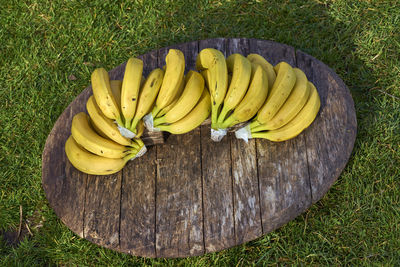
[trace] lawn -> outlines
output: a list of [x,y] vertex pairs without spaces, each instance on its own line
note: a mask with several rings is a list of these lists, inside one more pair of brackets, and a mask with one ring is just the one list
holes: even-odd
[[[330,1],[326,0],[316,1],[171,1],[109,1],[9,1],[1,0],[0,19],[0,266],[21,265],[133,265],[208,266],[295,265],[400,265],[400,3],[396,1]],[[244,37],[271,40],[290,45],[316,57],[334,69],[350,89],[357,113],[358,131],[353,153],[343,173],[325,196],[303,214],[281,228],[256,240],[221,252],[185,259],[148,259],[130,256],[99,247],[73,234],[56,216],[46,200],[41,184],[41,156],[47,136],[58,117],[71,101],[89,84],[91,72],[97,67],[113,68],[133,56],[176,43],[215,37]],[[23,225],[29,225],[30,234],[23,226],[21,241],[14,242],[13,233],[18,232],[21,206]]]

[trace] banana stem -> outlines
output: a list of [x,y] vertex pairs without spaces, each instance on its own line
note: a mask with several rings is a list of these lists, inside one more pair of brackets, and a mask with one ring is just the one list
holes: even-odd
[[269,139],[268,136],[268,132],[262,131],[264,132],[259,132],[253,133],[251,134],[252,138],[258,138]]
[[215,103],[215,105],[212,105],[211,118],[211,126],[213,129],[217,129],[218,128],[218,124],[217,120],[218,116],[218,107]]
[[122,159],[126,162],[127,162],[133,158],[135,158],[138,152],[139,151],[135,151],[135,153],[134,153],[129,154]]
[[151,113],[152,113],[153,118],[156,118],[157,114],[161,111],[160,110],[157,106],[154,106],[154,107]]
[[267,127],[269,126],[265,124],[261,124],[257,126],[250,129],[252,133],[270,130],[272,129],[268,129],[271,127]]
[[160,117],[156,118],[153,120],[154,127],[155,126],[157,126],[162,124],[165,123],[165,116]]
[[250,129],[256,128],[256,127],[261,125],[261,123],[259,121],[255,120],[251,122],[250,125]]
[[228,117],[224,122],[219,124],[219,126],[221,129],[225,129],[233,126],[234,125],[238,123],[238,121],[232,116],[234,115],[232,115]]
[[127,128],[131,130],[129,131],[135,132],[136,130],[137,123],[140,121],[140,118],[134,117],[129,128]]
[[125,127],[126,129],[130,129],[131,127],[131,120],[129,119],[130,120],[127,119],[125,123]]
[[123,121],[121,117],[117,117],[119,118],[116,118],[116,120],[118,124],[118,125],[123,126],[124,126],[124,125]]
[[217,122],[218,125],[221,125],[225,119],[226,117],[226,116],[230,110],[226,109],[227,108],[222,108],[222,110],[218,117]]
[[137,142],[141,149],[144,145],[144,142],[139,138],[138,138],[133,139]]

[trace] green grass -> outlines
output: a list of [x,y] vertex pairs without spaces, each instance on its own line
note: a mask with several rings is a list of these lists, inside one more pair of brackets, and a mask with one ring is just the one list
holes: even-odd
[[[0,240],[0,265],[131,265],[204,266],[293,265],[400,265],[400,35],[400,4],[396,1],[209,1],[139,1],[135,4],[119,1],[109,4],[104,1],[1,1],[0,23],[0,231],[17,230],[19,223],[19,205],[23,207],[24,218],[32,218],[32,237],[28,235],[19,245],[12,247]],[[348,86],[354,98],[358,123],[358,133],[352,157],[339,179],[325,196],[305,213],[278,230],[249,243],[220,252],[199,257],[172,260],[139,258],[104,249],[79,238],[60,222],[48,204],[41,186],[41,155],[47,136],[58,117],[71,101],[89,84],[91,71],[100,66],[110,69],[126,61],[128,57],[172,44],[213,37],[242,37],[266,39],[288,44],[318,58],[334,69]],[[43,227],[33,229],[39,221],[43,221]],[[67,79],[72,74],[77,80]]]

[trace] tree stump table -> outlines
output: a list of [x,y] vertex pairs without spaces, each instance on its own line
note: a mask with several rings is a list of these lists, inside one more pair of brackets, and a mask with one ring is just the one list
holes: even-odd
[[[183,135],[170,135],[165,144],[151,146],[144,156],[128,163],[121,171],[113,175],[103,176],[88,175],[77,170],[70,164],[65,154],[64,145],[69,135],[72,117],[77,113],[86,110],[85,103],[92,93],[90,85],[69,105],[56,122],[46,142],[42,157],[42,181],[44,190],[49,203],[63,223],[78,235],[98,245],[134,255],[148,257],[184,257],[219,251],[257,238],[278,228],[298,216],[324,195],[342,172],[350,156],[356,136],[356,119],[353,100],[347,87],[334,71],[313,57],[286,45],[264,40],[238,38],[234,39],[219,38],[185,43],[159,49],[140,56],[144,63],[144,72],[146,76],[153,68],[164,66],[166,53],[171,48],[180,49],[185,54],[186,70],[195,69],[195,59],[201,49],[209,47],[220,49],[227,57],[233,53],[259,53],[274,65],[283,60],[303,70],[319,91],[321,102],[321,109],[316,119],[308,129],[294,139],[279,143],[254,138],[248,143],[238,139],[231,133],[218,143],[211,141],[209,126],[203,126]],[[108,72],[111,79],[123,79],[125,63]]]

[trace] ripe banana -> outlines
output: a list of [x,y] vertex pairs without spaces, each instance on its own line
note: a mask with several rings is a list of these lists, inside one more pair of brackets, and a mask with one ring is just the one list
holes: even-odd
[[194,108],[199,100],[201,96],[204,89],[204,80],[202,76],[198,72],[190,70],[188,73],[185,80],[187,80],[186,85],[180,97],[172,108],[164,116],[156,118],[154,121],[154,126],[160,125],[166,123],[173,123],[180,120]]
[[105,116],[111,119],[116,120],[119,124],[123,125],[120,113],[120,110],[116,101],[113,95],[111,88],[109,76],[107,72],[104,68],[99,68],[94,70],[91,76],[92,88],[93,94],[99,107]]
[[184,117],[180,120],[174,123],[167,125],[159,125],[158,127],[161,131],[165,131],[169,132],[173,134],[183,134],[188,132],[194,129],[200,125],[206,119],[207,119],[210,113],[211,105],[211,101],[209,92],[207,90],[203,90],[202,96],[196,106]]
[[292,91],[286,101],[273,118],[265,123],[256,127],[252,128],[252,132],[254,132],[277,129],[283,126],[293,119],[297,114],[303,107],[307,101],[310,93],[310,87],[306,76],[303,71],[297,68],[293,68],[296,76],[296,82]]
[[122,81],[120,80],[111,80],[110,83],[112,93],[117,104],[120,109],[121,107],[121,93]]
[[140,84],[142,79],[143,65],[143,61],[137,58],[131,57],[127,62],[123,79],[121,91],[121,110],[123,115],[125,119],[125,128],[130,129],[131,122],[135,114],[138,97],[140,88]]
[[232,79],[229,84],[229,88],[226,94],[225,98],[223,102],[223,107],[218,117],[217,123],[220,124],[224,121],[228,113],[232,110],[238,105],[245,95],[249,85],[251,76],[252,69],[250,61],[243,56],[239,54],[233,54],[228,57],[226,61],[229,74],[232,73]]
[[247,57],[248,60],[252,63],[258,64],[261,65],[266,72],[268,78],[269,90],[270,94],[273,85],[276,79],[276,74],[273,67],[265,58],[258,54],[249,54]]
[[226,61],[224,55],[218,50],[211,48],[206,48],[201,50],[197,57],[196,62],[196,67],[198,71],[208,70],[208,87],[210,91],[212,105],[211,112],[211,127],[217,130],[217,120],[220,110],[222,104],[225,97],[228,86],[228,73]]
[[153,117],[156,117],[159,111],[170,104],[176,97],[178,95],[181,83],[184,78],[185,63],[185,59],[183,54],[180,50],[174,49],[170,49],[166,57],[166,66],[164,78],[156,102],[156,104],[153,110]]
[[138,139],[139,138],[143,135],[144,130],[145,126],[144,128],[144,123],[142,119],[141,122],[140,120],[138,124],[137,122],[137,133],[134,140]]
[[71,132],[73,137],[75,141],[87,150],[91,152],[100,156],[111,158],[122,158],[127,155],[133,152],[133,149],[130,147],[126,147],[115,142],[104,138],[98,135],[91,127],[89,123],[89,117],[86,113],[82,112],[77,114],[73,118],[71,128]]
[[289,64],[285,62],[281,62],[275,66],[275,70],[277,74],[277,77],[273,85],[270,93],[264,105],[260,109],[256,117],[249,127],[253,128],[257,126],[265,123],[273,118],[284,103],[291,92],[296,81],[296,76],[292,68]]
[[312,123],[317,115],[320,107],[320,99],[317,91],[314,85],[309,82],[309,85],[311,89],[310,95],[306,103],[299,113],[288,123],[282,127],[278,129],[264,132],[260,132],[252,133],[252,138],[264,138],[273,141],[278,142],[287,140],[295,137],[298,135]]
[[86,107],[90,117],[92,123],[95,129],[98,128],[100,132],[104,134],[108,138],[121,145],[126,146],[132,146],[132,141],[127,138],[122,136],[117,126],[114,122],[103,115],[101,111],[97,105],[93,96],[90,96],[86,104]]
[[[181,81],[179,87],[178,92],[174,100],[167,106],[160,110],[158,110],[158,112],[156,116],[155,117],[153,112],[152,111],[153,118],[155,118],[160,117],[164,115],[174,107],[176,103],[179,99],[182,93],[185,86],[185,82],[186,78],[184,77]],[[154,108],[153,111],[155,111]]]
[[128,155],[123,158],[113,159],[100,156],[91,153],[86,150],[76,142],[71,135],[67,140],[65,144],[65,151],[68,158],[72,165],[77,169],[85,173],[93,175],[107,175],[115,173],[121,170],[129,159],[134,158],[137,152]]
[[135,115],[132,121],[130,130],[133,132],[136,132],[136,127],[138,123],[151,109],[153,105],[161,86],[163,79],[164,75],[164,71],[160,68],[156,68],[150,73],[141,90]]
[[238,123],[246,121],[252,118],[263,104],[264,103],[268,93],[268,79],[265,71],[260,65],[252,64],[252,67],[254,70],[249,88],[246,94],[242,100],[232,113],[223,123],[219,125],[221,129],[225,129],[234,125]]

